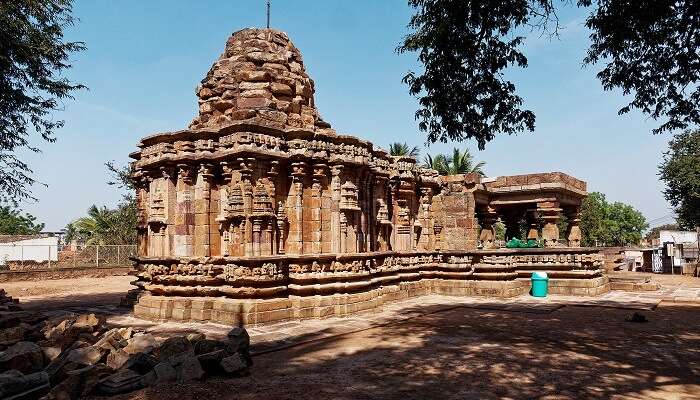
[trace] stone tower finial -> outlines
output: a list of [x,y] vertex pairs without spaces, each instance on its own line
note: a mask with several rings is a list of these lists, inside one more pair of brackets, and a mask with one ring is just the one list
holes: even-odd
[[233,34],[227,41],[224,53],[213,65],[197,90],[199,101],[199,116],[192,121],[190,128],[221,127],[237,121],[250,119],[282,129],[295,128],[330,131],[330,125],[322,120],[314,104],[314,82],[306,73],[300,52],[289,39],[286,33],[272,29],[244,29]]

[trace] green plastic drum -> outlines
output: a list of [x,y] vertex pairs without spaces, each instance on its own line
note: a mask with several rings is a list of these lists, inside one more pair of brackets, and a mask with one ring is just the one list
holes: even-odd
[[532,284],[531,290],[532,296],[537,297],[546,297],[548,290],[548,281],[549,279],[546,272],[533,272],[531,278],[531,286]]

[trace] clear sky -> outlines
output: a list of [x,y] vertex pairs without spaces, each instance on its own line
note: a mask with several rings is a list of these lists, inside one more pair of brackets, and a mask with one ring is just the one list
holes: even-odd
[[[185,128],[198,110],[194,89],[222,51],[228,35],[242,28],[265,25],[264,0],[205,1],[77,0],[74,12],[80,20],[68,33],[68,39],[85,41],[88,50],[75,55],[69,77],[90,87],[65,104],[65,110],[54,117],[67,120],[64,128],[59,131],[57,144],[39,143],[44,153],[26,155],[38,180],[49,186],[34,186],[35,203],[21,206],[46,224],[47,230],[57,230],[84,213],[91,204],[115,206],[121,194],[106,184],[108,176],[104,163],[110,160],[125,164],[141,137],[155,133]],[[625,100],[618,92],[604,92],[595,75],[597,67],[583,68],[581,62],[588,43],[588,31],[583,25],[585,13],[570,6],[560,14],[564,30],[558,41],[531,34],[523,47],[530,64],[528,69],[508,71],[528,107],[537,114],[536,132],[496,138],[480,153],[472,141],[455,145],[470,148],[477,159],[486,161],[486,174],[492,176],[553,171],[561,171],[587,181],[589,190],[605,192],[609,200],[626,202],[638,208],[654,225],[672,221],[671,212],[661,193],[663,186],[658,180],[657,167],[670,136],[649,133],[656,123],[639,114],[616,115]],[[303,54],[308,74],[316,81],[316,103],[323,117],[339,132],[365,138],[384,148],[396,140],[423,148],[425,140],[413,117],[417,104],[400,80],[407,70],[420,68],[411,54],[397,55],[394,50],[404,35],[411,11],[405,0],[272,0],[272,27],[286,31]],[[436,144],[426,150],[431,153],[450,151],[454,144]]]

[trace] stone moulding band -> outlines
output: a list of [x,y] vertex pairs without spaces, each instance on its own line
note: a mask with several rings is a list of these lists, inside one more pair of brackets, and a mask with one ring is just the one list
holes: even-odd
[[536,249],[423,252],[380,252],[349,254],[289,255],[260,257],[196,257],[192,258],[148,257],[136,259],[138,280],[136,284],[154,295],[172,296],[221,297],[241,299],[256,299],[366,292],[383,286],[429,279],[474,281],[513,281],[520,278],[528,278],[533,270],[547,271],[552,279],[590,279],[602,276],[602,259],[596,249],[576,248]]
[[353,254],[290,255],[247,258],[233,257],[179,258],[155,257],[136,259],[139,280],[137,284],[149,293],[140,298],[134,309],[135,316],[155,320],[207,321],[231,324],[256,324],[288,320],[345,316],[374,309],[386,303],[426,295],[510,297],[526,294],[530,288],[529,277],[532,270],[547,271],[550,277],[550,293],[573,295],[599,295],[609,290],[608,280],[602,273],[603,257],[595,248],[558,248],[425,252],[380,252]]

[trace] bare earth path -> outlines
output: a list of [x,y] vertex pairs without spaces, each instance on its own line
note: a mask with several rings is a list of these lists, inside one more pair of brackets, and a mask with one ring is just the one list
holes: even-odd
[[20,299],[22,307],[26,309],[58,309],[66,307],[101,305],[118,305],[121,297],[125,295],[128,290],[134,288],[130,284],[135,278],[131,276],[109,276],[98,278],[91,278],[83,277],[79,278],[31,281],[4,282],[0,283],[0,287],[6,290],[10,296]]

